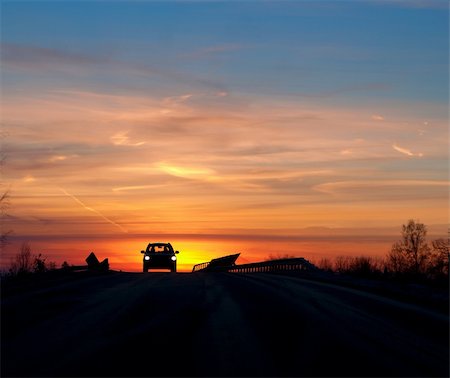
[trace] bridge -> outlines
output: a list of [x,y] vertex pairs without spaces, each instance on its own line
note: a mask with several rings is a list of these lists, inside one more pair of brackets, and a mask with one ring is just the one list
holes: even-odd
[[316,271],[319,269],[304,258],[288,258],[252,263],[236,265],[235,262],[241,253],[235,254],[213,259],[209,262],[206,262],[194,265],[192,272],[206,271],[207,272],[215,272],[219,271],[243,273],[272,272],[291,271]]

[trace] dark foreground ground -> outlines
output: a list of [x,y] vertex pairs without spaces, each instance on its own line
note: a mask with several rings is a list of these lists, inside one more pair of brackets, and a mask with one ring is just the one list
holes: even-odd
[[235,273],[204,273],[188,274],[152,273],[148,274],[109,272],[101,275],[78,273],[18,285],[9,283],[2,285],[1,352],[1,376],[257,376],[360,376],[418,376],[423,377],[438,376],[447,377],[449,373],[449,324],[448,313],[403,301],[334,284],[295,276],[284,276],[261,273],[243,275]]

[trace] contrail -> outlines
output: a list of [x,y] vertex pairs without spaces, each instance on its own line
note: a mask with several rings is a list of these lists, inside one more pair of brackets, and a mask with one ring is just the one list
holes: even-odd
[[69,193],[64,189],[63,188],[59,188],[64,194],[71,198],[85,209],[94,213],[98,215],[108,222],[117,227],[124,233],[128,233],[129,232],[125,229],[119,224],[111,220],[95,209],[91,207],[87,206],[75,196]]

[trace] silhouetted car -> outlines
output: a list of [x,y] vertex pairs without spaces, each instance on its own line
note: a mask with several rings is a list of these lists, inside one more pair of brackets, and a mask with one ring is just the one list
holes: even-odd
[[169,269],[173,272],[176,272],[177,260],[176,254],[180,251],[175,251],[170,243],[149,243],[145,251],[141,251],[142,254],[144,254],[143,259],[143,272],[148,272],[149,269]]

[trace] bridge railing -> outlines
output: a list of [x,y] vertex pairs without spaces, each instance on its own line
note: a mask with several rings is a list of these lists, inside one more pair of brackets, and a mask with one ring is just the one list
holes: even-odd
[[205,263],[200,263],[193,266],[193,268],[192,272],[197,272],[201,270],[204,270],[209,266],[210,262],[203,262]]
[[313,271],[319,269],[304,258],[292,258],[290,259],[285,259],[275,260],[253,263],[232,266],[227,268],[226,271],[230,272],[245,273],[261,273],[265,272],[268,273],[272,272],[291,271]]
[[235,265],[235,260],[239,257],[240,253],[229,255],[213,259],[211,261],[194,265],[193,272],[202,271],[222,271],[224,267],[227,268]]
[[292,271],[315,271],[319,269],[304,258],[290,258],[288,259],[283,259],[266,261],[239,265],[219,266],[213,266],[209,262],[198,264],[193,267],[193,272],[202,271],[220,271],[225,272],[248,273],[254,273]]

